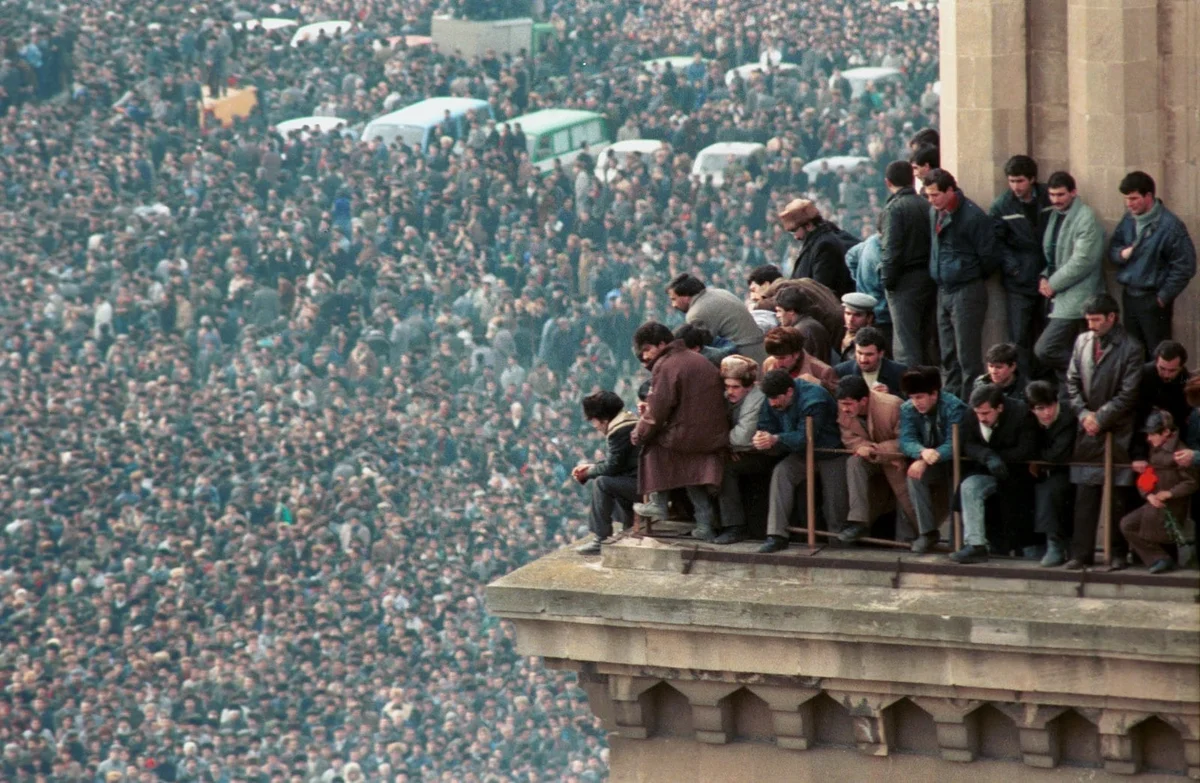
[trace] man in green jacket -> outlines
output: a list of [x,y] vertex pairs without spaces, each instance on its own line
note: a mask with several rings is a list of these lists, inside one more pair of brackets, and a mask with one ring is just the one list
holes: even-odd
[[1036,359],[1047,369],[1056,372],[1060,389],[1065,388],[1066,373],[1076,338],[1084,329],[1083,303],[1093,294],[1104,290],[1102,263],[1104,248],[1104,230],[1095,212],[1079,198],[1074,178],[1064,170],[1052,173],[1047,182],[1048,195],[1053,211],[1043,237],[1045,264],[1039,282],[1039,292],[1049,304],[1049,315],[1046,327],[1034,348]]

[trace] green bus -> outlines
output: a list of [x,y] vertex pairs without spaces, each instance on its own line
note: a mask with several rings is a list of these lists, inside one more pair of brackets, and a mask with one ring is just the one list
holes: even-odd
[[569,166],[575,159],[586,142],[591,155],[598,159],[600,155],[613,141],[613,134],[608,120],[603,114],[582,110],[560,109],[545,109],[512,118],[506,121],[511,131],[519,124],[525,136],[531,162],[543,173],[553,170],[555,160],[561,160],[564,166]]

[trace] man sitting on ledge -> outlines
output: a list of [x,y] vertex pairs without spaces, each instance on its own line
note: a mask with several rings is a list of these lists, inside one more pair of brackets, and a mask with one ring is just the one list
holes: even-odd
[[[768,538],[758,551],[768,553],[786,549],[788,545],[788,529],[795,503],[796,489],[806,482],[806,418],[813,417],[814,449],[841,449],[837,406],[831,394],[819,385],[798,379],[794,381],[786,370],[773,370],[764,377],[761,387],[767,401],[759,416],[759,430],[751,442],[757,451],[784,456],[772,471],[768,518]],[[817,453],[815,467],[822,484],[825,522],[833,532],[840,532],[846,520],[848,502],[844,455]]]
[[573,477],[582,484],[591,481],[591,509],[589,526],[593,536],[577,550],[580,554],[593,555],[600,553],[601,543],[613,534],[612,523],[615,514],[622,524],[629,525],[632,520],[632,507],[637,498],[639,448],[630,441],[638,417],[625,410],[623,400],[613,392],[605,390],[588,395],[582,402],[583,412],[588,421],[596,430],[605,434],[607,450],[605,459],[599,462],[579,465],[572,472]]
[[901,378],[902,391],[909,397],[900,410],[900,451],[913,460],[908,469],[907,486],[918,522],[918,535],[912,544],[912,551],[919,554],[925,553],[938,542],[940,522],[934,512],[931,488],[934,484],[948,485],[952,477],[952,427],[961,421],[967,406],[954,395],[943,390],[940,372],[936,367],[924,366],[907,371]]

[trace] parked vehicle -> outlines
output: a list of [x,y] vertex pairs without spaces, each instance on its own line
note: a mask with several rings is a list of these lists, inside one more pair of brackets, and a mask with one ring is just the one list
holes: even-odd
[[348,121],[342,118],[331,116],[305,116],[276,123],[276,131],[286,139],[294,131],[301,131],[301,137],[305,139],[310,135],[316,133],[328,133],[339,131],[344,135],[351,134]]
[[841,75],[851,84],[852,92],[852,99],[858,97],[863,93],[868,82],[872,82],[877,86],[887,82],[903,83],[904,75],[899,69],[886,67],[860,67],[842,71]]
[[298,27],[290,42],[292,47],[297,47],[302,44],[318,40],[322,34],[331,39],[347,32],[353,27],[353,22],[345,20],[338,20],[313,23]]
[[511,130],[519,124],[526,137],[530,159],[541,172],[551,171],[557,158],[566,166],[573,162],[586,142],[591,153],[597,157],[612,144],[613,134],[606,116],[595,112],[565,109],[546,109],[508,119],[507,124]]
[[361,137],[364,142],[380,138],[387,146],[399,139],[409,146],[418,148],[424,153],[436,139],[437,132],[445,123],[447,113],[459,125],[456,129],[461,136],[467,115],[472,112],[481,111],[491,117],[491,110],[487,101],[471,98],[445,96],[427,99],[373,119],[365,126]]
[[813,181],[821,172],[822,163],[828,163],[828,170],[835,173],[840,169],[851,171],[855,169],[862,163],[870,163],[870,157],[841,155],[815,159],[806,163],[802,168],[805,174]]
[[[762,63],[750,63],[725,71],[725,86],[731,86],[735,77],[740,76],[743,81],[749,81],[755,73],[766,73],[767,69]],[[784,62],[772,67],[777,76],[792,77],[799,77],[800,69],[798,65]]]
[[724,182],[729,168],[734,165],[749,166],[753,157],[760,164],[765,156],[766,146],[760,143],[746,142],[719,142],[703,148],[697,155],[692,168],[692,176],[704,180],[711,176],[713,184],[719,186]]
[[607,182],[612,180],[616,172],[627,170],[630,160],[636,155],[640,155],[643,159],[651,160],[659,150],[670,151],[670,145],[666,142],[660,140],[644,139],[629,139],[622,141],[618,141],[607,147],[601,155],[597,156],[595,171],[596,177],[602,181]]
[[272,17],[263,17],[234,22],[232,26],[237,30],[255,31],[259,30],[269,32],[274,30],[294,27],[298,27],[298,21],[291,19]]

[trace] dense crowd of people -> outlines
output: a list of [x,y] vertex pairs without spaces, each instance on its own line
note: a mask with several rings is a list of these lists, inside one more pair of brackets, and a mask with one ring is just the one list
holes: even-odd
[[[606,775],[607,751],[602,729],[570,675],[546,670],[514,649],[511,629],[485,614],[482,587],[491,579],[576,538],[588,528],[580,483],[592,483],[593,520],[640,510],[663,514],[685,485],[703,536],[735,541],[770,515],[776,544],[791,519],[782,488],[741,496],[799,420],[778,402],[782,383],[814,410],[836,413],[834,355],[895,392],[905,391],[899,341],[918,357],[937,338],[895,316],[934,289],[905,284],[904,273],[921,265],[891,242],[885,208],[897,183],[888,162],[904,157],[902,169],[937,172],[936,145],[917,146],[909,162],[908,139],[937,122],[937,20],[931,11],[878,2],[595,3],[588,0],[542,4],[555,30],[545,50],[473,58],[403,37],[428,32],[432,14],[461,11],[456,4],[421,0],[243,8],[254,16],[354,21],[346,33],[292,48],[289,30],[245,30],[223,4],[6,4],[0,65],[0,777],[12,781],[591,781]],[[504,120],[541,107],[590,108],[607,114],[619,137],[669,141],[670,150],[613,178],[595,178],[589,158],[539,177]],[[284,135],[277,122],[310,114],[341,116],[350,124],[437,95],[464,95],[488,100],[491,114],[446,126],[428,151],[337,134]],[[680,463],[660,459],[656,482],[601,481],[679,434],[654,415],[667,389],[658,382],[669,363],[704,377],[703,414],[722,413],[709,429],[672,445],[699,451],[700,481],[680,484]],[[691,161],[711,141],[757,141],[767,145],[763,159],[718,184],[690,177]],[[254,111],[228,128],[203,112],[204,97],[253,86],[259,98]],[[900,68],[904,77],[855,92],[841,70],[862,64]],[[725,397],[741,395],[731,430],[714,363],[734,351],[745,357],[725,378]],[[805,162],[844,153],[869,161],[852,169],[804,173]],[[661,55],[702,56],[700,69],[648,71],[642,63]],[[826,490],[823,507],[832,527],[864,504]],[[642,390],[644,416],[622,414],[639,392],[639,358],[659,379]],[[608,434],[623,467],[596,455],[588,423]],[[766,73],[725,83],[725,69],[749,63],[769,65]],[[823,448],[849,442],[827,416],[819,432]]]
[[[995,554],[1038,558],[1041,566],[1080,570],[1094,566],[1098,530],[1106,530],[1113,552],[1104,565],[1115,572],[1131,565],[1130,549],[1152,574],[1172,571],[1194,556],[1194,523],[1200,486],[1200,377],[1187,370],[1188,350],[1171,336],[1173,304],[1196,275],[1196,251],[1185,226],[1157,196],[1155,180],[1143,171],[1130,172],[1117,184],[1129,210],[1109,239],[1068,172],[1054,172],[1042,186],[1034,159],[1016,154],[1004,166],[1009,187],[986,212],[964,194],[951,173],[937,166],[936,132],[926,128],[913,138],[913,155],[887,164],[883,180],[889,192],[877,236],[851,247],[809,198],[790,201],[778,213],[779,223],[801,243],[790,280],[771,264],[749,271],[747,301],[683,273],[668,284],[669,302],[687,318],[677,331],[653,320],[638,327],[632,342],[652,378],[631,433],[614,430],[615,419],[584,411],[609,440],[606,460],[579,468],[576,479],[594,482],[590,539],[577,550],[586,555],[600,552],[615,517],[628,525],[669,518],[673,491],[691,503],[695,538],[725,545],[765,532],[760,554],[785,550],[796,527],[798,489],[821,495],[821,516],[807,521],[851,546],[878,525],[919,555],[956,536],[946,514],[961,511],[963,545],[948,556],[958,564],[978,564]],[[983,324],[989,305],[987,280],[997,274],[1007,289],[1004,323],[1013,341],[983,347]],[[1104,259],[1118,267],[1123,305],[1105,290]],[[829,307],[842,290],[842,323]],[[881,304],[892,318],[876,327]]]
[[[0,779],[15,781],[590,781],[606,777],[607,743],[573,679],[516,654],[510,629],[484,612],[482,588],[489,580],[579,536],[586,518],[571,468],[591,454],[579,398],[605,388],[633,401],[633,330],[649,317],[675,325],[662,284],[685,270],[732,287],[748,268],[789,257],[791,238],[770,219],[773,204],[804,193],[857,234],[865,233],[884,197],[874,165],[807,178],[801,166],[817,156],[852,152],[882,163],[899,154],[912,130],[936,123],[936,18],[874,3],[549,2],[543,10],[556,32],[542,52],[469,58],[443,47],[409,46],[404,36],[428,33],[432,14],[461,11],[455,3],[321,0],[239,8],[216,3],[6,4],[0,31],[0,476]],[[607,184],[568,168],[539,179],[506,135],[504,119],[547,105],[604,110],[621,136],[669,140],[673,151]],[[338,115],[353,124],[426,97],[452,94],[486,98],[496,121],[453,127],[428,151],[331,135],[275,134],[277,122],[310,114]],[[763,165],[714,187],[687,175],[698,149],[716,139],[767,142]],[[292,48],[289,30],[241,29],[243,16],[354,21],[347,33]],[[204,98],[250,87],[258,92],[253,114],[225,128],[203,112]],[[856,65],[895,65],[906,77],[855,97],[838,71]],[[713,64],[694,78],[646,71],[642,59],[699,53]],[[783,60],[800,66],[793,79],[773,74],[725,84],[724,68]]]

